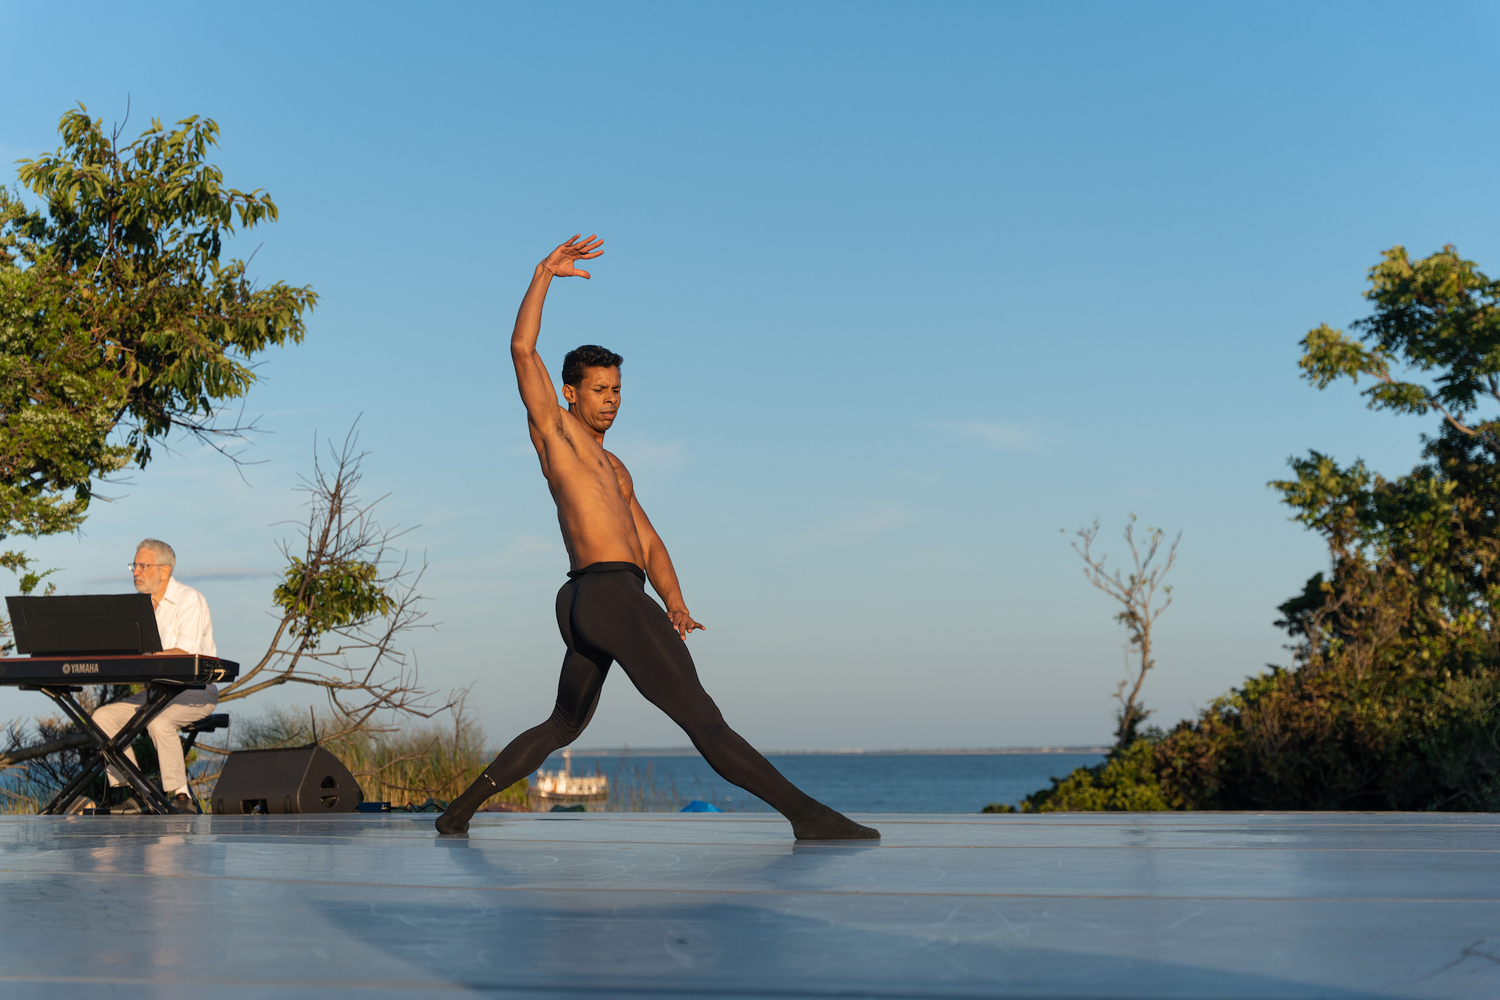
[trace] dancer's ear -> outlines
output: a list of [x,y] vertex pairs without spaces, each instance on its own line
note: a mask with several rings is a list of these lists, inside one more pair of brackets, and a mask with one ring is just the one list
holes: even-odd
[[565,399],[570,406],[577,403],[577,387],[565,383],[562,387],[562,392]]

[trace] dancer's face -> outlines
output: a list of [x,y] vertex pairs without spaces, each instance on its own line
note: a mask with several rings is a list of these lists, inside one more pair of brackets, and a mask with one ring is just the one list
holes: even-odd
[[601,434],[611,428],[621,402],[621,383],[619,367],[592,367],[586,369],[582,380],[578,386],[563,385],[563,393],[571,412],[593,431]]

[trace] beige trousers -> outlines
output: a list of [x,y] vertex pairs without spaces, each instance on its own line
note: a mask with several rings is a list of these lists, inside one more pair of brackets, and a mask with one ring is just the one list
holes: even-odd
[[[179,792],[188,792],[184,757],[178,732],[179,728],[203,718],[212,713],[217,704],[217,687],[209,684],[204,690],[186,690],[167,704],[148,725],[147,730],[155,745],[160,765],[162,789],[169,796]],[[94,712],[92,718],[107,735],[112,737],[124,727],[139,707],[145,703],[146,695],[141,693],[103,706]],[[126,784],[124,775],[112,766],[108,768],[108,780],[111,787]],[[126,749],[126,754],[133,763],[137,763],[133,750]]]

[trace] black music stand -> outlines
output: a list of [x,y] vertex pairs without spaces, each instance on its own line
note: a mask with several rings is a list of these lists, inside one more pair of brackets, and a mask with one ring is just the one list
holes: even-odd
[[160,652],[162,647],[150,595],[142,593],[127,594],[56,596],[8,596],[6,600],[18,653],[39,656],[81,656],[132,655]]
[[[6,597],[18,652],[35,656],[74,656],[137,655],[160,652],[162,646],[149,594]],[[83,688],[75,685],[23,685],[22,690],[39,690],[48,696],[89,736],[98,753],[42,810],[41,815],[60,815],[107,766],[114,765],[141,798],[143,811],[159,814],[170,813],[166,794],[153,786],[124,752],[171,700],[186,689],[201,689],[207,685],[154,680],[146,685],[146,700],[113,738],[106,735],[72,696]]]

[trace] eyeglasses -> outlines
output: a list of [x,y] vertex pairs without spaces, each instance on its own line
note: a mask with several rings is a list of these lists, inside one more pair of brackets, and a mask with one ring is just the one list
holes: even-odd
[[127,565],[127,569],[133,572],[138,569],[144,571],[164,564],[153,564],[132,562]]

